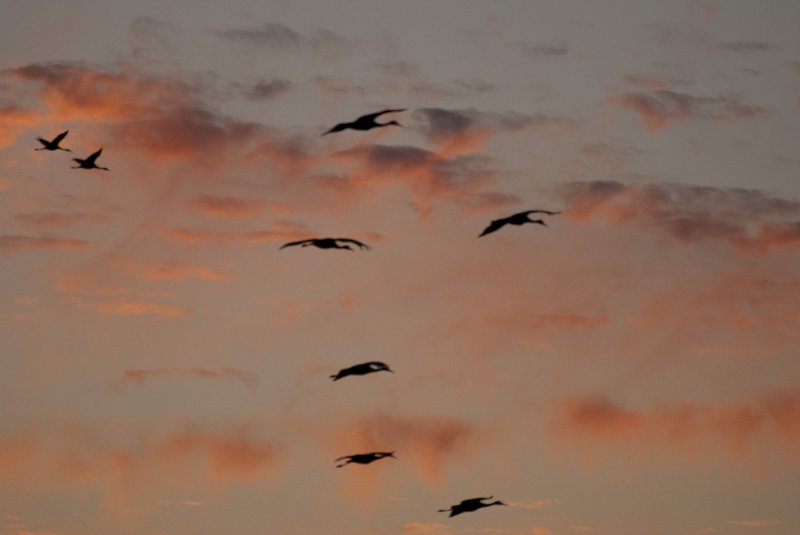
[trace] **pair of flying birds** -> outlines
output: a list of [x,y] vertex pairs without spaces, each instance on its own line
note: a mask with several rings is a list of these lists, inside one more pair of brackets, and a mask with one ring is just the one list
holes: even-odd
[[[60,146],[61,141],[66,137],[69,132],[69,129],[59,134],[51,140],[47,140],[41,137],[36,138],[43,146],[33,150],[42,150],[55,151],[60,150],[69,152],[73,152],[69,148],[65,148]],[[108,168],[96,165],[96,160],[101,154],[103,149],[101,148],[84,159],[78,158],[72,158],[79,165],[71,167],[74,169],[80,168],[85,169],[99,169],[109,171]]]
[[[354,250],[350,245],[354,245],[363,250],[368,250],[371,248],[366,244],[357,240],[349,238],[313,238],[289,242],[281,246],[280,249],[295,246],[307,247],[312,246],[322,249],[339,249]],[[527,223],[538,224],[543,226],[547,226],[543,219],[531,219],[531,214],[542,214],[550,216],[559,214],[561,212],[556,212],[544,210],[528,210],[503,218],[492,221],[483,231],[478,237],[481,237],[499,230],[506,225],[514,225],[519,226]]]

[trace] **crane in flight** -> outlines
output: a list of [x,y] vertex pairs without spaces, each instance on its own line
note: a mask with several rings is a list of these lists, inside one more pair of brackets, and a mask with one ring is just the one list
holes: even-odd
[[437,512],[450,512],[449,517],[452,517],[463,513],[475,511],[479,509],[496,505],[501,505],[505,506],[509,505],[499,500],[493,502],[483,503],[493,498],[493,496],[488,497],[482,497],[463,500],[458,504],[452,506],[448,509],[441,509]]
[[390,369],[388,365],[379,361],[371,361],[352,366],[341,370],[335,374],[329,376],[334,381],[335,381],[351,375],[363,375],[383,371],[394,373],[394,371]]
[[369,464],[373,462],[387,457],[396,458],[393,451],[389,452],[375,452],[356,454],[341,457],[335,460],[338,461],[346,461],[335,466],[339,468],[351,463],[362,464]]
[[80,169],[99,169],[109,171],[109,169],[105,167],[97,166],[96,163],[97,158],[101,155],[103,149],[101,148],[91,155],[84,159],[76,158],[72,159],[79,164],[76,166],[71,167],[74,169],[82,168]]
[[322,249],[341,249],[352,250],[354,249],[347,244],[353,244],[364,250],[368,250],[371,248],[366,244],[357,240],[346,238],[310,238],[312,239],[300,240],[286,243],[279,248],[282,249],[293,246],[299,246],[303,247],[312,246]]
[[57,135],[56,137],[49,141],[41,137],[36,138],[43,146],[33,150],[43,150],[54,151],[61,150],[65,151],[72,152],[70,149],[59,146],[60,142],[66,137],[69,132],[69,129]]
[[387,113],[392,113],[406,111],[406,109],[387,109],[382,111],[362,116],[351,122],[339,123],[326,132],[322,134],[323,136],[332,133],[338,132],[346,129],[350,129],[364,131],[372,129],[391,125],[402,126],[398,122],[393,120],[385,123],[379,123],[375,120],[380,116]]
[[556,212],[544,210],[528,210],[503,218],[491,221],[491,222],[478,237],[480,237],[497,231],[506,225],[522,225],[528,223],[541,224],[539,225],[547,226],[543,219],[531,219],[529,214],[540,213],[550,216],[560,214],[560,212]]

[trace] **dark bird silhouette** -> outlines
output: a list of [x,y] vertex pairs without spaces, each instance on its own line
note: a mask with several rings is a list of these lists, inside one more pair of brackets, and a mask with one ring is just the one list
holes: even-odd
[[54,138],[50,141],[40,137],[36,139],[44,146],[33,150],[44,150],[53,151],[60,150],[72,152],[70,149],[61,147],[60,148],[59,144],[67,135],[70,131],[68,130],[61,133]]
[[495,505],[501,505],[505,506],[509,505],[499,500],[488,503],[482,503],[486,500],[493,499],[493,495],[488,497],[484,497],[462,500],[459,504],[451,506],[449,509],[441,509],[437,512],[450,512],[449,517],[451,517],[468,512],[472,512],[485,507],[489,507]]
[[341,370],[335,374],[330,376],[333,381],[336,381],[350,375],[364,375],[375,372],[386,371],[394,373],[387,364],[379,361],[372,361],[352,366]]
[[351,463],[362,464],[369,464],[373,462],[387,457],[396,458],[393,451],[390,452],[375,452],[350,455],[341,457],[335,460],[338,461],[347,460],[340,464],[336,465],[337,469]]
[[95,162],[101,154],[103,149],[101,148],[94,153],[89,156],[85,159],[75,158],[72,159],[80,165],[71,167],[74,169],[82,168],[80,169],[99,169],[109,171],[109,169],[105,167],[97,166]]
[[392,125],[403,126],[393,120],[386,123],[377,123],[376,119],[380,116],[387,113],[399,112],[406,111],[406,109],[388,109],[379,112],[362,116],[351,122],[341,123],[336,125],[322,135],[338,132],[347,129],[365,131],[370,129]]
[[529,215],[535,213],[542,213],[550,216],[560,214],[560,212],[556,212],[543,210],[529,210],[527,211],[518,213],[505,218],[494,220],[488,226],[478,237],[481,237],[496,231],[508,224],[515,225],[522,225],[528,223],[533,223],[547,226],[543,219],[530,219]]
[[346,238],[310,238],[312,239],[301,240],[287,243],[281,246],[280,249],[298,245],[302,247],[313,246],[322,249],[340,249],[353,250],[347,243],[351,243],[365,250],[369,250],[371,248],[364,243],[357,240]]

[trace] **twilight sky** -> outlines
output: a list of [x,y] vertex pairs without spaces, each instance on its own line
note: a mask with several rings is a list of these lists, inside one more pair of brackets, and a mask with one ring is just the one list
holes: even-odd
[[[0,535],[346,535],[800,535],[800,181],[800,2],[787,1],[366,1],[5,1],[0,23]],[[386,108],[408,108],[391,116],[404,126],[319,136],[335,124]],[[477,240],[488,221],[534,208],[563,211],[544,226],[509,227]],[[285,241],[343,235],[371,244],[370,252],[278,247]],[[451,518],[437,511],[463,499],[491,494],[509,504]],[[369,360],[384,360],[396,371],[330,382],[330,373]],[[335,469],[336,457],[374,450],[394,450],[398,458]],[[85,157],[102,146],[104,171],[70,169],[72,157]],[[70,153],[32,150],[65,129]]]

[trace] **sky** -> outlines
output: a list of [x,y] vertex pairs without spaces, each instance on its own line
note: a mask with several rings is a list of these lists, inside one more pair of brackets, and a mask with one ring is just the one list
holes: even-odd
[[[793,1],[455,1],[81,1],[6,0],[0,30],[0,535],[432,534],[439,535],[800,535],[800,211],[800,4]],[[558,212],[541,225],[508,226],[478,239],[489,222],[532,208]],[[384,109],[404,109],[380,118],[402,125],[321,135],[336,124]],[[349,251],[280,245],[318,237],[345,237],[367,243],[371,249]],[[467,498],[491,496],[508,504],[453,517],[439,511]],[[330,381],[337,370],[376,359],[394,370]],[[394,451],[397,458],[336,468],[337,457],[374,451]],[[101,147],[104,171],[69,168]],[[66,129],[65,152],[34,149]]]

